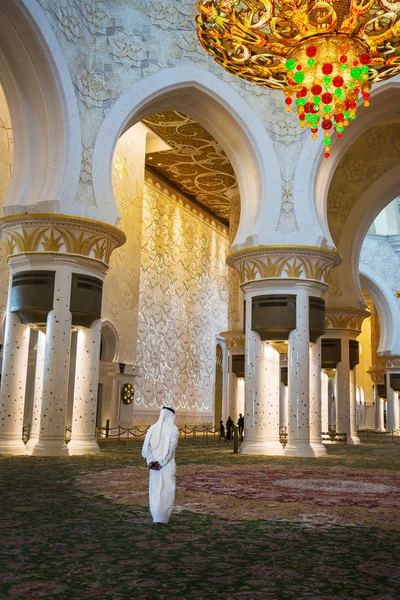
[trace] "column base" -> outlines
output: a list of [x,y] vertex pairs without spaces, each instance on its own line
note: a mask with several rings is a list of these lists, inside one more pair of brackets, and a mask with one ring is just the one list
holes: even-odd
[[287,444],[284,451],[284,456],[303,457],[316,457],[314,450],[310,442],[300,441],[292,441]]
[[347,437],[347,445],[360,445],[361,443],[359,438],[357,434],[348,434]]
[[22,440],[17,439],[15,440],[0,440],[0,454],[15,455],[26,455],[27,453],[26,446]]
[[31,455],[33,450],[33,449],[38,442],[38,438],[33,438],[31,437],[28,441],[26,445],[26,450],[29,455]]
[[375,428],[374,431],[374,432],[381,433],[386,433],[386,429]]
[[31,454],[33,456],[69,456],[68,448],[64,441],[56,440],[39,440],[33,448]]
[[321,441],[310,441],[310,444],[313,450],[314,454],[315,457],[324,456],[327,454],[326,448],[325,447]]
[[240,454],[260,455],[279,456],[283,456],[284,452],[282,444],[278,441],[260,441],[244,440],[240,447]]
[[69,455],[99,454],[100,453],[100,449],[96,441],[92,440],[76,440],[72,439],[68,445],[68,449]]

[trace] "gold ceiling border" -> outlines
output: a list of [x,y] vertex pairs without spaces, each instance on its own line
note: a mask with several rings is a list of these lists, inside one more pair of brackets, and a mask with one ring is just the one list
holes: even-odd
[[335,250],[311,246],[287,245],[274,245],[272,246],[260,246],[239,250],[232,253],[227,257],[227,264],[239,272],[241,284],[251,281],[277,278],[313,280],[328,284],[329,273],[343,261]]
[[113,251],[124,244],[126,240],[125,234],[119,228],[97,221],[73,216],[57,214],[45,214],[36,213],[32,214],[13,215],[0,218],[0,234],[5,245],[8,256],[30,252],[41,253],[50,252],[55,253],[80,255],[101,261],[108,265]]

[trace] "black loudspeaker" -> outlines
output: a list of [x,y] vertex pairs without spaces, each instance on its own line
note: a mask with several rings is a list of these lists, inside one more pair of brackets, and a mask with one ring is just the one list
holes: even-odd
[[325,302],[323,299],[316,297],[309,297],[309,318],[310,342],[316,342],[319,337],[325,333]]
[[335,369],[337,365],[341,360],[341,339],[321,339],[321,365],[323,369]]
[[290,332],[296,328],[296,295],[267,295],[265,296],[257,296],[252,299],[252,330],[257,332],[263,341],[271,341],[288,340]]
[[400,392],[400,374],[396,373],[392,374],[390,374],[390,386],[394,391],[399,392]]
[[350,365],[350,369],[353,370],[358,363],[359,365],[359,342],[356,340],[349,340],[349,349]]
[[232,355],[232,372],[238,377],[244,378],[245,374],[245,355]]
[[78,274],[72,274],[72,279],[70,305],[70,310],[72,314],[72,326],[90,327],[93,322],[101,317],[102,294],[103,282],[98,278],[90,276]]
[[286,387],[288,384],[288,367],[281,367],[281,383],[283,383]]
[[383,399],[387,399],[387,393],[386,386],[386,382],[383,384],[378,384],[376,385],[377,391],[378,396]]
[[54,271],[38,271],[19,272],[13,275],[10,305],[10,311],[18,315],[22,323],[40,326],[45,326],[48,314],[53,308],[55,273]]

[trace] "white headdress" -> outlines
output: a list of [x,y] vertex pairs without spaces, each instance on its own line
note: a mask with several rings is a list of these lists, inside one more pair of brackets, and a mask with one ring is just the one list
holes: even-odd
[[151,426],[146,435],[142,450],[142,456],[146,459],[149,445],[150,445],[152,454],[155,460],[160,462],[165,460],[169,453],[172,437],[178,434],[178,430],[174,422],[175,420],[175,411],[164,406],[161,410],[159,419],[155,424]]

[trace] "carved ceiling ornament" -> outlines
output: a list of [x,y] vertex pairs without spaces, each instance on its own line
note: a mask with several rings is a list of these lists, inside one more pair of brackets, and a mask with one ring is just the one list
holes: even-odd
[[245,336],[243,331],[239,330],[234,330],[230,331],[227,331],[220,334],[224,339],[226,341],[226,345],[228,349],[235,348],[245,348]]
[[384,369],[391,369],[400,370],[400,355],[386,355],[380,354],[379,356],[381,364]]
[[384,372],[381,370],[374,371],[372,370],[367,372],[370,375],[371,379],[374,384],[384,384]]
[[367,310],[352,308],[342,308],[326,307],[325,320],[325,325],[327,330],[346,330],[361,333],[362,324],[365,318],[369,318],[370,314]]
[[238,270],[242,284],[251,281],[266,279],[285,278],[312,280],[327,283],[329,275],[332,269],[340,264],[342,260],[336,251],[317,247],[297,246],[259,246],[252,248],[247,248],[231,253],[227,258],[227,264]]
[[178,111],[168,111],[151,116],[143,120],[145,124],[171,146],[171,150],[151,153],[146,156],[146,166],[160,176],[179,189],[179,191],[212,212],[226,223],[229,219],[231,199],[228,193],[237,187],[237,180],[231,163],[219,144],[200,124]]
[[117,228],[107,224],[83,218],[57,214],[38,214],[9,215],[0,219],[0,228],[1,236],[9,256],[29,252],[35,252],[39,253],[48,252],[64,254],[75,254],[99,260],[108,265],[113,250],[123,245],[126,240],[125,234]]

